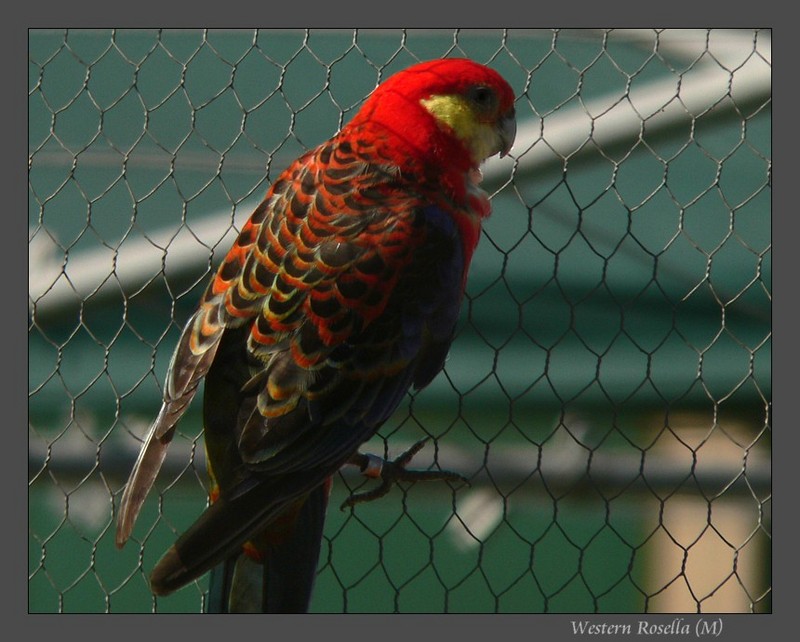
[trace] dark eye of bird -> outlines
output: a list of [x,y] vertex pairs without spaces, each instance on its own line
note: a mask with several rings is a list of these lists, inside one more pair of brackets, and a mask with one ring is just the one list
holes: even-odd
[[492,106],[494,102],[494,94],[490,88],[483,86],[477,86],[470,89],[469,96],[476,104],[483,108],[488,108]]

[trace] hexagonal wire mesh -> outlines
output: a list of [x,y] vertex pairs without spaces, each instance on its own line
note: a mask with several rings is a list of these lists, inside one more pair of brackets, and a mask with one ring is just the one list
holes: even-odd
[[[378,81],[419,59],[465,55],[503,72],[516,91],[519,134],[511,158],[489,162],[484,173],[494,208],[476,255],[456,340],[443,374],[404,405],[365,450],[394,454],[425,434],[433,438],[416,465],[440,464],[468,475],[471,485],[421,484],[397,488],[382,501],[328,514],[313,612],[561,612],[770,611],[770,126],[770,33],[762,31],[165,31],[34,30],[29,37],[30,364],[29,603],[31,612],[201,611],[206,579],[159,600],[148,592],[144,573],[203,508],[206,497],[199,403],[185,416],[158,483],[128,546],[120,553],[113,546],[114,505],[160,397],[160,387],[178,332],[233,235],[276,175],[302,151],[323,141],[347,120]],[[333,507],[363,480],[345,470],[335,484]]]

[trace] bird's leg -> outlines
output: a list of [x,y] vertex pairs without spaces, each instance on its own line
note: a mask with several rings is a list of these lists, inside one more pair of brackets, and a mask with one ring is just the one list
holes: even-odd
[[386,460],[375,455],[369,454],[356,453],[348,460],[348,464],[358,466],[363,475],[368,477],[381,479],[381,485],[371,490],[352,494],[341,504],[341,510],[356,504],[371,501],[386,495],[394,484],[398,482],[425,481],[436,480],[468,482],[465,477],[455,472],[439,470],[407,470],[406,467],[417,453],[422,449],[428,440],[427,438],[419,441],[392,460]]

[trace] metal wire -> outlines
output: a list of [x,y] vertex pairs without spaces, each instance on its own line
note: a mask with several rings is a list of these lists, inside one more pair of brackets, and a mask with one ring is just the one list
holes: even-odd
[[[196,408],[187,415],[133,539],[121,553],[113,547],[114,505],[160,397],[160,386],[178,333],[222,253],[271,180],[300,152],[320,142],[347,121],[377,82],[418,59],[463,55],[494,66],[517,91],[518,139],[510,158],[489,162],[484,174],[494,207],[476,256],[458,334],[444,372],[427,390],[414,394],[367,448],[384,455],[400,452],[426,433],[432,440],[414,463],[457,470],[469,478],[470,486],[420,483],[395,491],[379,502],[329,514],[313,610],[317,611],[489,612],[766,612],[771,609],[770,40],[769,31],[672,30],[355,30],[314,31],[33,30],[29,58],[29,494],[29,609],[38,612],[202,611],[205,580],[160,600],[147,591],[146,571],[206,502],[200,416]],[[366,482],[353,471],[342,471],[331,505]]]

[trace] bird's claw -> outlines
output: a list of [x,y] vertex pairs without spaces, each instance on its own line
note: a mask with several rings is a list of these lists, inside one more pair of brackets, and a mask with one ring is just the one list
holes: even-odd
[[352,494],[341,505],[342,510],[360,503],[371,501],[385,496],[396,482],[430,481],[435,480],[469,482],[465,477],[455,472],[443,470],[407,470],[406,467],[417,453],[424,447],[429,439],[425,438],[417,442],[408,449],[392,460],[386,460],[372,454],[355,453],[348,461],[349,464],[357,466],[365,476],[382,480],[380,485],[371,490]]

